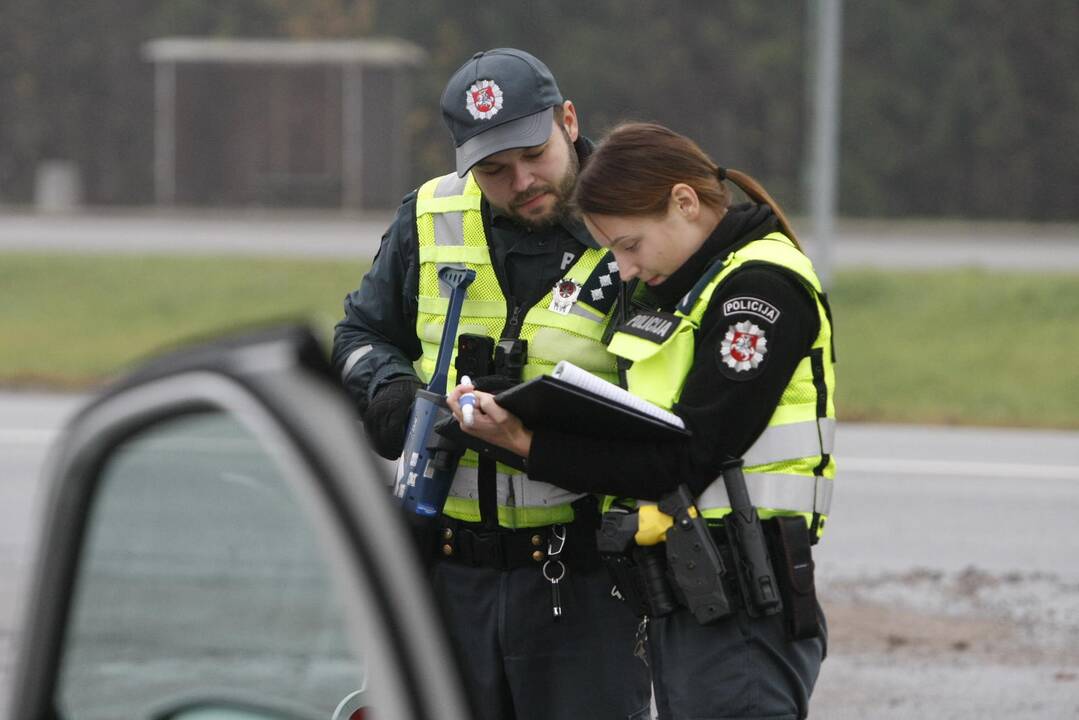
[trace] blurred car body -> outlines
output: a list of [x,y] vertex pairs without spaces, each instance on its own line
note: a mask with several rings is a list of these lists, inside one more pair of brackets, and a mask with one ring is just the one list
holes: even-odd
[[367,447],[357,420],[312,334],[302,327],[282,327],[184,349],[151,362],[99,395],[70,422],[49,459],[37,554],[13,666],[14,683],[4,720],[120,720],[329,720],[357,720],[368,706],[381,718],[468,718],[467,706],[442,627],[405,527],[388,494],[386,467]]

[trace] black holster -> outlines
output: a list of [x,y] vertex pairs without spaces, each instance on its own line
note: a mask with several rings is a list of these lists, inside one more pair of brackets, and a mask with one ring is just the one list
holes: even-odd
[[637,526],[637,512],[621,508],[604,513],[597,534],[597,548],[604,563],[623,600],[638,617],[662,617],[674,611],[679,606],[667,576],[667,564],[664,545],[644,547],[636,545],[634,538]]
[[784,608],[783,613],[788,639],[799,640],[817,637],[821,631],[815,587],[814,564],[811,553],[811,543],[809,531],[803,518],[796,516],[777,516],[763,523],[770,548],[778,586]]

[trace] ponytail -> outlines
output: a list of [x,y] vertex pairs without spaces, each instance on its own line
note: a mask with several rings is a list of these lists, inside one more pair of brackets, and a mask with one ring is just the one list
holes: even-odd
[[785,235],[801,250],[801,246],[785,214],[779,205],[770,195],[759,182],[750,176],[737,170],[717,167],[717,175],[721,180],[725,177],[730,180],[755,202],[768,205],[772,210],[779,222],[780,228]]
[[796,236],[781,208],[755,179],[739,171],[721,168],[691,140],[663,126],[645,123],[624,123],[610,131],[584,165],[579,175],[572,201],[578,211],[588,214],[627,216],[661,215],[667,211],[670,190],[675,184],[684,183],[692,187],[702,203],[721,213],[730,205],[731,194],[723,180],[729,180],[755,202],[768,205],[776,216],[781,230],[800,249]]

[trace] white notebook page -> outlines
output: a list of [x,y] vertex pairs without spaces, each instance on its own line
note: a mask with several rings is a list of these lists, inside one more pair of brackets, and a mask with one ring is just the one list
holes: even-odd
[[551,373],[553,377],[625,406],[635,409],[647,415],[684,429],[684,422],[679,416],[643,399],[616,385],[594,375],[566,361],[560,361]]

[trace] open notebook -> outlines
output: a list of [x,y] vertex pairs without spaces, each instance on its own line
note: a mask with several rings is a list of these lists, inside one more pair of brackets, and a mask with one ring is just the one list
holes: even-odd
[[496,395],[496,401],[503,407],[516,415],[530,428],[545,427],[599,437],[633,439],[660,439],[689,436],[682,420],[678,416],[586,371],[563,360],[556,366],[552,374],[536,378]]
[[594,375],[566,361],[560,361],[550,375],[555,378],[611,401],[663,421],[678,428],[684,428],[684,422],[680,417],[616,385]]
[[[557,365],[551,375],[538,377],[498,394],[495,399],[503,407],[516,415],[531,429],[546,427],[593,437],[641,440],[682,439],[691,435],[678,416],[563,360]],[[518,469],[527,470],[525,459],[499,447],[493,446],[463,432],[451,415],[435,427],[438,432],[481,455]]]

